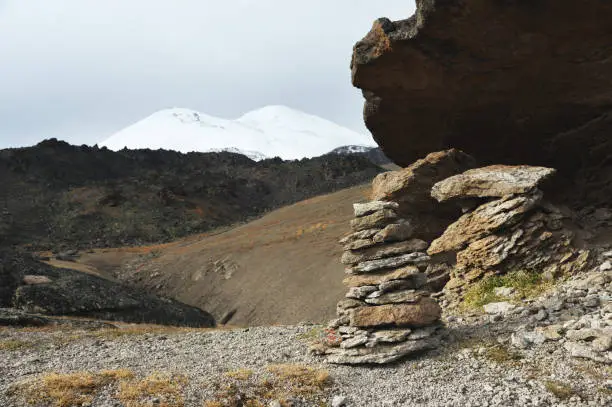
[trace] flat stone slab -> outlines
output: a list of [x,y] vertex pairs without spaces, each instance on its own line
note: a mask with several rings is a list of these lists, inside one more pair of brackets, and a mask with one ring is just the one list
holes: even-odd
[[419,239],[410,239],[410,240],[393,243],[371,247],[359,250],[350,250],[344,252],[341,259],[341,263],[348,265],[353,265],[361,262],[385,258],[415,252],[422,252],[426,250],[428,246],[428,243]]
[[410,222],[406,220],[400,221],[398,218],[397,223],[389,224],[379,231],[372,236],[372,240],[377,243],[399,241],[407,240],[414,234],[415,230],[414,226]]
[[430,258],[427,254],[420,252],[415,252],[407,254],[383,259],[362,262],[357,265],[352,267],[346,271],[350,274],[354,274],[367,273],[384,269],[401,267],[410,264],[419,264],[428,262]]
[[381,228],[391,223],[398,218],[397,214],[394,210],[390,209],[382,209],[370,214],[362,217],[356,218],[351,221],[351,228],[356,232],[368,229]]
[[361,217],[375,212],[384,209],[394,209],[394,210],[399,208],[399,204],[395,202],[389,201],[372,201],[365,203],[354,203],[353,205],[354,213],[355,217]]
[[385,293],[379,295],[378,292],[374,292],[369,295],[365,300],[366,303],[376,305],[390,304],[401,303],[416,303],[422,298],[429,295],[429,293],[419,292],[415,290],[410,289],[408,290],[404,290]]
[[373,285],[379,285],[386,282],[400,280],[408,280],[418,278],[420,274],[419,269],[415,266],[408,266],[390,271],[385,271],[377,273],[373,273],[357,275],[351,275],[343,280],[344,284],[350,287],[355,287]]
[[426,350],[433,349],[439,346],[439,341],[433,338],[404,342],[395,345],[377,346],[370,348],[357,348],[333,350],[327,357],[327,362],[334,364],[346,364],[350,365],[365,364],[385,364],[393,362],[412,354],[419,353]]
[[392,304],[360,307],[349,310],[350,326],[363,327],[392,326],[418,327],[430,325],[439,320],[441,313],[441,309],[435,300],[428,297],[423,297],[417,303],[411,304]]
[[524,194],[538,187],[540,183],[555,174],[556,170],[552,168],[521,165],[516,166],[502,165],[493,165],[469,170],[461,174],[452,176],[435,184],[431,191],[431,196],[440,202],[458,198],[501,197],[514,194]]

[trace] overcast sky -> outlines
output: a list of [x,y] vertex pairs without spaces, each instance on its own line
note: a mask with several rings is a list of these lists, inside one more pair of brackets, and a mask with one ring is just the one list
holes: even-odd
[[353,44],[365,35],[377,17],[405,19],[415,11],[413,0],[211,0],[0,0],[0,147],[32,145],[46,138],[54,137],[78,144],[95,144],[128,125],[160,109],[171,107],[183,107],[226,118],[235,118],[250,110],[272,104],[282,104],[321,116],[358,131],[367,132],[362,122],[362,97],[360,92],[351,86],[349,64]]

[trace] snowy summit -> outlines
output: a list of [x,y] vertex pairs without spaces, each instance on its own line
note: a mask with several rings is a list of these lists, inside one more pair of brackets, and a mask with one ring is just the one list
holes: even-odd
[[319,156],[341,146],[352,145],[375,146],[371,137],[350,130],[325,119],[283,106],[269,106],[249,112],[235,120],[222,119],[187,109],[177,108],[162,110],[116,133],[99,144],[113,150],[119,150],[125,147],[132,149],[144,148],[173,150],[186,153],[191,152],[228,151],[244,154],[255,160],[277,156],[283,159],[296,159]]

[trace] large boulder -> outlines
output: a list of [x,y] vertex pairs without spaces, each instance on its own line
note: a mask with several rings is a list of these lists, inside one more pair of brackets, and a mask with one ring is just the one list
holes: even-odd
[[355,45],[351,64],[353,85],[362,89],[366,101],[364,111],[365,123],[386,155],[404,167],[429,152],[454,147],[473,155],[482,163],[549,165],[567,173],[604,162],[612,149],[612,23],[612,2],[598,0],[512,1],[472,0],[468,1],[418,0],[416,14],[406,20],[393,22],[384,18],[377,20],[366,37]]
[[[171,299],[160,297],[146,292],[139,288],[132,287],[89,274],[67,269],[55,268],[22,255],[15,254],[4,257],[0,277],[0,287],[9,287],[4,295],[4,301],[0,306],[11,306],[27,313],[58,316],[74,316],[137,323],[150,323],[179,326],[210,327],[215,326],[215,320],[208,312]],[[37,284],[31,284],[32,276],[36,276]]]

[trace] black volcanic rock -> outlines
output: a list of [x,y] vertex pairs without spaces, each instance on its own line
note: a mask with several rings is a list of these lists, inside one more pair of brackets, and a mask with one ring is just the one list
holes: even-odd
[[290,204],[319,194],[331,192],[369,181],[382,170],[363,156],[328,154],[317,158],[288,161],[273,159],[256,162],[242,155],[228,152],[183,154],[164,150],[123,150],[116,152],[103,148],[71,145],[51,138],[29,148],[0,150],[0,247],[28,244],[34,249],[55,249],[97,247],[162,242],[247,220],[283,205]]
[[371,162],[376,165],[381,166],[389,164],[392,162],[382,151],[379,147],[371,147],[355,145],[348,145],[339,147],[331,151],[330,154],[349,155],[355,155],[362,156],[366,158]]
[[[147,293],[141,289],[124,285],[89,274],[72,270],[52,267],[32,259],[26,255],[13,252],[4,251],[0,256],[3,271],[0,275],[0,287],[4,288],[2,308],[10,306],[27,313],[51,315],[74,316],[137,323],[150,323],[179,326],[210,327],[215,325],[214,318],[208,313],[200,309],[169,299]],[[37,284],[25,284],[22,278],[26,275],[43,276],[50,282]],[[31,317],[43,324],[42,317]],[[27,323],[28,319],[23,320],[18,317],[19,323]]]

